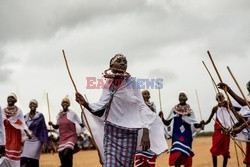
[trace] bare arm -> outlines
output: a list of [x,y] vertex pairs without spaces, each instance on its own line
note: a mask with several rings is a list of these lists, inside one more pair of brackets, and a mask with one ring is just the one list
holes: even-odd
[[167,120],[164,119],[164,115],[162,111],[160,111],[159,114],[160,118],[161,118],[163,123],[165,124],[163,125],[169,126],[172,120],[173,119]]
[[197,128],[201,128],[203,131],[205,123],[203,119],[199,124],[194,124],[194,127]]
[[234,128],[231,132],[234,136],[235,135],[240,132],[245,128],[247,127],[247,125],[248,123],[249,125],[250,123],[250,119],[247,123],[247,124],[246,123],[241,124],[239,127]]
[[218,86],[220,89],[225,89],[238,103],[242,106],[243,106],[247,105],[245,100],[244,99],[240,97],[236,94],[235,93],[227,84],[223,83],[219,83]]
[[80,93],[77,92],[76,95],[76,100],[79,104],[83,106],[90,111],[92,111],[92,110],[89,106],[89,104]]
[[58,129],[59,127],[59,125],[55,125],[50,121],[48,124],[52,126],[54,129]]
[[213,117],[216,112],[216,111],[218,108],[218,106],[217,106],[213,107],[213,108],[210,115],[208,119],[205,123],[205,125],[209,124],[211,121]]

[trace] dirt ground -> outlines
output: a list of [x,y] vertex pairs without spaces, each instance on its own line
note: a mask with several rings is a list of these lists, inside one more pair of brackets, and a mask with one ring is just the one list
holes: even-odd
[[[212,162],[210,150],[211,144],[211,137],[199,137],[194,139],[193,146],[193,150],[195,154],[193,158],[193,167],[212,167]],[[83,151],[79,152],[76,154],[74,154],[73,166],[76,167],[100,167],[97,151],[93,150],[95,151]],[[41,155],[40,164],[41,167],[59,167],[60,165],[60,161],[57,153],[53,155],[51,154],[43,154]],[[237,167],[237,161],[235,149],[234,145],[232,139],[230,149],[231,157],[228,162],[228,167]],[[169,166],[168,163],[169,154],[165,153],[158,157],[156,164],[156,167],[165,167]],[[238,149],[237,149],[240,166],[241,167],[246,167],[243,163],[243,156],[240,150]],[[222,166],[222,162],[223,158],[220,156],[218,159],[218,166]],[[245,152],[245,143],[242,143],[242,145]],[[169,148],[171,145],[171,141],[168,141]]]

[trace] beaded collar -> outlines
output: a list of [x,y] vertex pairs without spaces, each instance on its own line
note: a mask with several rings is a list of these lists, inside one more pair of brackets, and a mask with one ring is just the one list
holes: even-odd
[[187,104],[183,106],[179,104],[178,104],[173,108],[175,108],[175,112],[181,115],[187,115],[191,113],[191,109],[189,104]]
[[10,106],[12,107],[9,106],[5,108],[4,111],[7,117],[8,116],[15,116],[17,114],[18,108],[17,106]]
[[106,70],[105,69],[103,76],[105,78],[114,78],[112,79],[117,78],[129,78],[131,75],[127,72],[121,69],[114,68],[110,68]]

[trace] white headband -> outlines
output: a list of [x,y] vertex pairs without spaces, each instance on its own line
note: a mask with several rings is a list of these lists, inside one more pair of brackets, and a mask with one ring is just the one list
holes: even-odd
[[38,105],[38,104],[37,100],[33,99],[30,101],[30,103],[34,103]]
[[17,101],[17,97],[15,93],[11,93],[7,96],[10,97],[14,97]]

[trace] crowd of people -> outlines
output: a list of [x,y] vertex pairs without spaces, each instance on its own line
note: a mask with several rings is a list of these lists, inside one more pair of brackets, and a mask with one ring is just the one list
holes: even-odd
[[[77,138],[82,134],[84,128],[88,128],[92,135],[93,145],[97,148],[99,155],[101,164],[105,167],[133,167],[134,165],[138,167],[155,167],[157,157],[165,152],[169,152],[169,165],[177,167],[183,165],[186,167],[191,167],[194,154],[192,147],[193,137],[203,129],[205,125],[209,124],[215,115],[211,152],[213,166],[217,167],[217,156],[224,156],[223,167],[225,167],[229,164],[228,160],[230,156],[229,148],[230,144],[230,139],[246,142],[246,147],[244,163],[250,167],[250,111],[248,105],[250,98],[250,80],[247,84],[247,89],[249,93],[247,101],[235,94],[233,90],[225,83],[219,83],[217,87],[227,92],[237,103],[237,105],[231,104],[230,101],[225,99],[223,93],[218,92],[216,96],[217,103],[213,108],[207,121],[197,121],[191,106],[187,103],[188,97],[185,92],[179,92],[179,103],[172,108],[167,117],[163,117],[165,112],[161,111],[157,114],[157,110],[154,103],[150,101],[150,94],[149,90],[141,90],[133,87],[134,81],[127,71],[127,60],[125,56],[121,54],[116,54],[110,61],[109,67],[104,76],[107,80],[105,86],[109,89],[104,89],[98,102],[89,104],[79,92],[76,93],[76,102],[83,106],[85,111],[89,113],[86,120],[80,119],[76,113],[69,108],[71,104],[70,100],[66,97],[62,99],[61,103],[62,109],[57,116],[55,124],[49,120],[48,125],[59,130],[59,138],[57,150],[62,167],[73,167],[73,155],[78,151],[81,146],[81,139]],[[12,93],[7,97],[7,106],[0,110],[0,167],[38,167],[40,155],[42,151],[44,142],[55,152],[52,140],[48,136],[48,132],[45,120],[43,114],[37,111],[38,103],[34,98],[29,102],[30,112],[24,116],[21,109],[16,105],[17,99],[16,94]],[[172,144],[169,149],[165,137],[165,126],[172,126]]]

